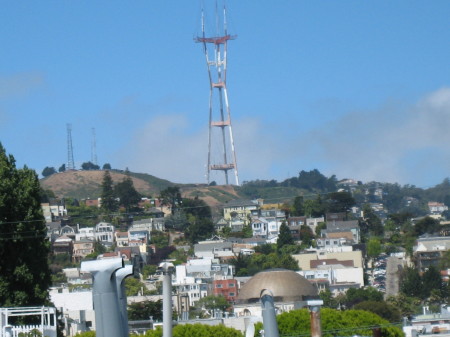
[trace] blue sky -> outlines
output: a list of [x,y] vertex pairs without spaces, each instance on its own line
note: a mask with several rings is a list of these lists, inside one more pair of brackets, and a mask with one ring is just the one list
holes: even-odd
[[[267,179],[282,180],[297,175],[300,170],[318,169],[326,175],[370,181],[395,182],[426,187],[435,185],[450,175],[450,26],[448,1],[270,1],[266,0],[246,1],[228,0],[227,4],[229,31],[239,37],[229,44],[228,87],[240,180]],[[3,1],[0,19],[0,143],[16,158],[18,166],[27,165],[40,173],[45,166],[58,167],[67,161],[66,124],[71,122],[74,158],[77,167],[91,159],[91,129],[95,127],[98,164],[109,163],[115,168],[147,173],[179,183],[205,183],[209,85],[202,48],[192,40],[200,31],[200,13],[203,2],[208,20],[213,20],[212,0],[94,1],[59,1]],[[223,182],[221,176],[212,176],[213,181]]]

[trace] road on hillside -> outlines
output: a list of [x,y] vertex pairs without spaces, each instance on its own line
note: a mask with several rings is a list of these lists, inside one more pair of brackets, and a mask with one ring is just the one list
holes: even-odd
[[386,269],[386,289],[385,298],[399,294],[399,281],[400,273],[403,267],[403,259],[398,258],[393,256],[389,256],[387,260]]

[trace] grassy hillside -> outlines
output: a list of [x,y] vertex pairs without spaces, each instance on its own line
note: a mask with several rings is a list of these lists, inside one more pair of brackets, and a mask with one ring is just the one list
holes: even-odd
[[[48,189],[53,191],[57,197],[68,197],[80,199],[93,198],[98,198],[101,193],[101,186],[105,170],[93,170],[91,171],[68,171],[54,174],[41,180],[41,185],[44,189]],[[134,186],[138,192],[145,196],[155,196],[159,194],[160,190],[164,189],[175,184],[166,180],[160,179],[150,175],[135,173],[130,173]],[[110,172],[113,182],[117,183],[123,180],[126,176],[122,171],[111,170]]]
[[[205,184],[178,184],[143,173],[130,173],[134,186],[138,192],[144,196],[158,196],[160,192],[170,186],[179,186],[183,197],[192,198],[198,197],[203,200],[209,205],[214,206],[218,206],[230,200],[244,197],[236,191],[236,188],[232,186],[209,186]],[[40,181],[43,189],[50,190],[54,192],[58,198],[67,197],[79,199],[98,198],[101,193],[101,186],[104,174],[103,170],[94,170],[90,171],[68,171],[54,174]],[[110,173],[114,183],[122,181],[126,176],[123,171],[111,170]]]

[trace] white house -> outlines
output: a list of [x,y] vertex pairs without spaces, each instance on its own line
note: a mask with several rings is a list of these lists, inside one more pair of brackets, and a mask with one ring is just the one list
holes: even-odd
[[80,241],[82,239],[90,239],[94,240],[95,238],[95,231],[93,227],[87,227],[85,228],[80,228],[78,229],[78,233],[76,233],[76,237],[75,239],[76,241]]
[[428,202],[428,204],[429,210],[431,214],[440,214],[448,210],[448,205],[447,207],[444,203],[434,202]]
[[99,222],[95,227],[95,239],[100,242],[104,245],[111,246],[114,242],[114,238],[115,228],[112,224],[103,222]]

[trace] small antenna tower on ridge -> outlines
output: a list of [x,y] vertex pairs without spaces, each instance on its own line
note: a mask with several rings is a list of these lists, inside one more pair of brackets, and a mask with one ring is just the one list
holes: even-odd
[[[225,183],[229,185],[228,170],[234,170],[235,180],[236,185],[239,185],[238,171],[232,130],[231,117],[226,83],[227,67],[227,42],[236,38],[236,36],[229,35],[227,31],[226,8],[223,8],[223,22],[220,28],[219,14],[217,10],[217,0],[216,2],[216,23],[217,35],[214,37],[206,37],[204,12],[202,8],[202,36],[196,37],[195,41],[203,44],[203,50],[205,55],[210,85],[209,112],[209,126],[208,149],[207,172],[207,182],[210,183],[210,176],[212,170],[224,171]],[[220,154],[216,161],[212,157],[216,152]],[[213,149],[212,143],[218,142],[217,146]],[[221,27],[224,33],[219,32]]]
[[75,166],[73,154],[72,137],[71,133],[72,129],[72,125],[71,124],[67,124],[67,143],[68,155],[67,170],[75,170]]
[[92,128],[92,132],[91,149],[91,162],[95,165],[97,165],[97,161],[96,146],[96,137],[95,128]]

